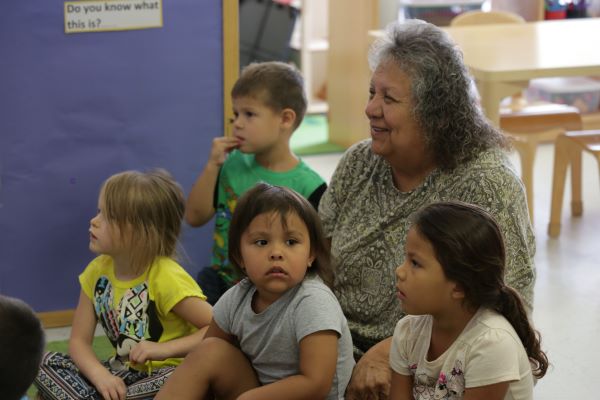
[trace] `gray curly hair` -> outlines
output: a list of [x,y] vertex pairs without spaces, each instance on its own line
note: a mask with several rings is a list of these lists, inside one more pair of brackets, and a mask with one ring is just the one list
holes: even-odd
[[509,148],[508,139],[484,117],[478,104],[470,76],[463,62],[461,53],[444,31],[429,23],[418,20],[408,20],[402,23],[393,23],[388,25],[385,36],[376,40],[371,47],[369,53],[369,65],[373,72],[382,61],[394,61],[403,72],[407,73],[411,80],[411,95],[414,106],[413,116],[421,128],[427,146],[434,154],[438,167],[444,170],[451,170],[458,166],[475,158],[481,151],[495,147]]

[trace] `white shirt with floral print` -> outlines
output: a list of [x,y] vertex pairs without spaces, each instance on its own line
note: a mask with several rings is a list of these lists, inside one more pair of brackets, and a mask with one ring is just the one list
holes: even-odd
[[530,363],[521,341],[510,323],[500,314],[489,309],[480,308],[456,340],[441,356],[434,360],[427,360],[427,355],[430,344],[433,318],[429,315],[417,316],[406,316],[398,322],[394,333],[390,355],[390,366],[397,374],[413,376],[413,395],[415,400],[426,400],[441,399],[456,400],[463,399],[465,388],[479,387],[502,382],[511,382],[504,400],[533,400],[533,378]]

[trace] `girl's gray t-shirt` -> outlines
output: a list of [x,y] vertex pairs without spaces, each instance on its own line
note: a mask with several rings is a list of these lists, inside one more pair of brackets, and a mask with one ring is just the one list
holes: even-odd
[[350,379],[354,363],[352,341],[346,319],[335,296],[319,277],[307,276],[301,284],[287,291],[284,295],[262,312],[256,315],[251,306],[253,296],[256,290],[255,286],[246,278],[228,290],[214,306],[213,315],[215,321],[222,330],[236,337],[241,350],[250,360],[261,383],[265,385],[299,373],[299,343],[306,336],[319,331],[330,330],[337,332],[339,337],[337,367],[332,386],[327,399],[343,399],[345,390]]

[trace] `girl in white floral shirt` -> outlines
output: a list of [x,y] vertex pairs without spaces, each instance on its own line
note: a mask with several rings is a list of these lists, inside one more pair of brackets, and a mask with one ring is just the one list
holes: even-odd
[[540,347],[539,334],[532,328],[519,293],[504,284],[505,253],[504,242],[499,228],[492,216],[479,207],[459,202],[439,202],[427,206],[415,214],[406,241],[404,262],[396,271],[398,297],[407,316],[399,321],[394,332],[390,357],[392,376],[390,399],[480,399],[533,400],[533,378],[544,377],[549,361]]

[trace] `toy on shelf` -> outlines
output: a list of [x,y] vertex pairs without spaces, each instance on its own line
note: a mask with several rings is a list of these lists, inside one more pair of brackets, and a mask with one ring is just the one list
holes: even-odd
[[577,18],[583,18],[588,16],[588,12],[587,12],[589,0],[545,0],[545,19],[549,20],[554,19]]

